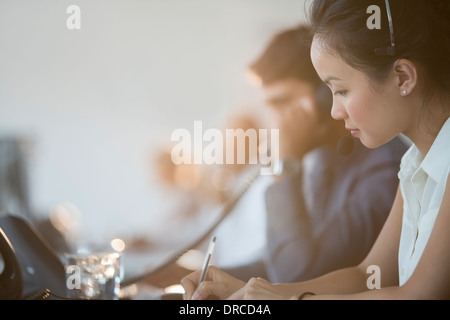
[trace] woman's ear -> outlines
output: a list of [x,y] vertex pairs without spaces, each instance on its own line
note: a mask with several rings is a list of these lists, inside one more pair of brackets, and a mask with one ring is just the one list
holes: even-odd
[[417,72],[417,68],[415,64],[411,60],[405,59],[400,59],[396,61],[393,68],[395,76],[398,80],[398,90],[402,96],[407,96],[413,91],[417,84],[418,79]]

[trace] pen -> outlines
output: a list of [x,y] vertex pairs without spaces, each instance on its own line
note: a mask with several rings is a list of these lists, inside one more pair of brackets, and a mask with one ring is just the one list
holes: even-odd
[[216,238],[217,237],[213,236],[210,241],[208,248],[208,250],[203,263],[201,275],[199,281],[198,285],[199,284],[205,279],[209,265],[212,254],[215,246]]

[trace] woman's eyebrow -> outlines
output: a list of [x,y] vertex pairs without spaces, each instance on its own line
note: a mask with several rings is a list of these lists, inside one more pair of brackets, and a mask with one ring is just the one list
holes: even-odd
[[341,81],[343,80],[337,77],[331,76],[330,76],[328,77],[324,80],[324,83],[328,84],[332,81]]

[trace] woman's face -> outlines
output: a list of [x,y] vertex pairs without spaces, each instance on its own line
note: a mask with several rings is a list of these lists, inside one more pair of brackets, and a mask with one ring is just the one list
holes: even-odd
[[319,76],[332,90],[333,98],[332,117],[338,120],[344,120],[347,129],[355,137],[359,138],[364,145],[369,148],[375,148],[389,141],[402,132],[402,127],[405,123],[405,109],[401,107],[398,88],[395,84],[394,76],[389,76],[387,80],[381,84],[374,85],[364,73],[351,67],[339,57],[331,53],[324,47],[322,40],[315,38],[312,43],[311,54],[313,64]]

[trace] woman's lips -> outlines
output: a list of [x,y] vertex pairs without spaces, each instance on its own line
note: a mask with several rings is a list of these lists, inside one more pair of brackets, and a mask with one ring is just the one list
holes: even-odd
[[351,135],[354,137],[358,136],[360,132],[360,130],[358,129],[345,128],[349,131],[350,131]]

